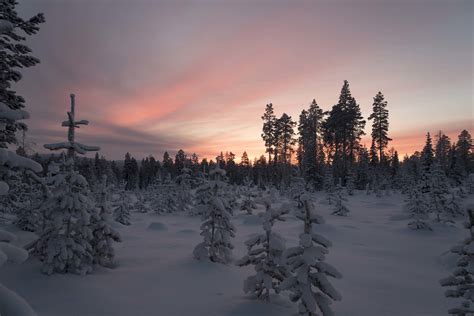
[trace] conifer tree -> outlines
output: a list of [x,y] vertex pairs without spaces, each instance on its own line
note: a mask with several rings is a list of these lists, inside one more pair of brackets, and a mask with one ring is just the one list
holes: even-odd
[[299,134],[299,143],[301,166],[305,180],[315,188],[321,187],[323,178],[322,171],[323,166],[320,162],[320,158],[323,154],[321,147],[321,143],[322,121],[324,116],[323,112],[314,99],[313,100],[307,112],[305,109],[301,113],[298,126]]
[[423,168],[424,173],[429,173],[434,160],[434,151],[433,149],[431,137],[429,131],[426,136],[426,142],[424,147],[421,153],[421,160]]
[[285,242],[282,236],[272,231],[275,221],[284,221],[283,216],[289,212],[289,205],[284,205],[279,209],[274,209],[267,199],[265,202],[266,211],[260,214],[261,218],[262,216],[264,233],[256,235],[245,242],[248,250],[248,254],[238,261],[237,265],[241,267],[253,264],[256,274],[248,277],[244,282],[244,292],[249,293],[257,298],[268,301],[270,300],[270,291],[274,291],[277,295],[280,291],[280,283],[287,277],[288,273],[282,256],[285,249]]
[[241,206],[241,210],[246,211],[248,215],[252,214],[253,210],[257,208],[256,204],[253,198],[253,182],[247,177],[246,179],[245,177],[243,188],[244,188],[243,195],[243,200]]
[[387,146],[389,141],[392,141],[388,136],[389,121],[388,120],[389,113],[387,108],[387,101],[385,101],[383,94],[379,91],[373,99],[373,110],[372,114],[367,118],[372,121],[372,132],[371,134],[373,143],[375,144],[378,151],[378,155],[380,158],[384,157],[384,150]]
[[285,253],[286,260],[292,274],[284,280],[281,285],[281,289],[291,291],[290,299],[294,302],[299,302],[299,314],[302,315],[314,316],[319,315],[319,311],[324,315],[333,315],[330,305],[332,300],[336,301],[341,300],[341,296],[328,281],[327,277],[341,278],[342,276],[334,267],[325,262],[325,257],[331,244],[329,240],[314,232],[313,228],[315,224],[324,224],[324,219],[315,212],[314,204],[307,197],[304,201],[304,207],[297,210],[296,217],[304,222],[304,231],[299,237],[299,246],[293,248],[289,248]]
[[112,212],[110,207],[109,196],[110,187],[107,184],[107,177],[104,175],[98,189],[99,198],[98,207],[99,209],[97,215],[91,219],[92,223],[92,227],[93,239],[91,243],[93,254],[93,262],[106,267],[113,267],[115,252],[113,246],[113,242],[122,242],[121,237],[119,233],[112,228],[110,221],[111,214]]
[[429,207],[425,197],[415,185],[410,192],[410,196],[407,201],[406,205],[406,209],[410,212],[410,216],[411,220],[408,224],[408,227],[415,230],[422,229],[429,230],[433,230],[426,222],[429,216]]
[[[24,43],[28,36],[36,34],[39,30],[39,25],[45,22],[44,14],[40,13],[28,19],[24,19],[19,16],[16,7],[18,1],[12,0],[5,0],[0,2],[0,71],[1,75],[0,94],[0,133],[0,148],[7,148],[9,144],[16,144],[17,140],[15,134],[18,130],[26,131],[27,125],[17,120],[28,118],[26,113],[21,110],[25,107],[25,99],[12,90],[12,85],[20,81],[23,77],[20,71],[26,68],[32,67],[36,65],[41,61],[35,57],[29,54],[33,51]],[[1,115],[10,111],[11,115]],[[16,113],[15,117],[12,113]]]
[[223,197],[224,183],[222,180],[225,176],[225,171],[217,165],[214,169],[210,171],[211,180],[201,186],[202,196],[201,213],[203,222],[201,225],[201,235],[205,240],[196,246],[193,253],[196,260],[202,260],[207,259],[212,262],[223,263],[227,263],[230,259],[231,253],[233,246],[231,242],[231,238],[235,237],[235,228],[231,221],[231,215],[225,205],[225,198]]
[[268,154],[268,163],[271,164],[271,155],[274,154],[275,138],[276,116],[275,116],[273,107],[272,102],[266,105],[265,111],[262,117],[263,123],[262,133],[261,136],[265,143],[266,151]]
[[119,199],[115,202],[114,217],[115,220],[123,225],[130,225],[130,210],[132,207],[131,201],[129,196],[125,191],[121,191]]
[[332,107],[328,117],[323,124],[324,138],[326,145],[331,148],[332,153],[333,167],[335,168],[334,173],[337,178],[342,178],[344,184],[348,168],[352,166],[355,161],[356,153],[359,148],[360,138],[365,134],[364,130],[365,124],[360,111],[360,107],[352,96],[349,87],[349,82],[345,80],[340,94],[338,103]]
[[456,161],[456,168],[458,169],[458,173],[465,177],[469,174],[474,171],[474,162],[473,147],[473,143],[472,138],[470,134],[467,130],[464,130],[459,134],[455,149]]
[[340,183],[338,183],[335,190],[335,210],[331,213],[334,215],[343,216],[347,216],[348,212],[349,214],[349,209],[345,206],[343,202],[348,200],[344,197],[342,187]]
[[293,152],[293,146],[296,141],[294,138],[295,133],[294,128],[296,124],[288,114],[283,113],[281,117],[276,120],[275,131],[276,146],[276,150],[279,155],[279,160],[276,161],[280,162],[286,165],[291,162],[291,156]]
[[474,303],[474,231],[474,205],[470,205],[467,207],[468,219],[469,221],[465,223],[465,227],[469,232],[469,236],[457,246],[453,247],[451,251],[459,256],[457,263],[457,266],[452,275],[439,281],[441,286],[453,288],[445,291],[445,296],[451,298],[459,298],[463,300],[459,307],[453,308],[448,311],[449,315],[466,316],[474,314],[474,306],[471,304]]
[[92,272],[92,268],[94,252],[91,244],[94,237],[91,222],[92,217],[98,216],[95,207],[90,197],[90,193],[86,179],[73,169],[73,160],[63,157],[62,170],[53,177],[53,186],[50,197],[43,205],[45,224],[44,230],[40,233],[40,238],[36,244],[35,253],[43,263],[43,272],[47,274],[60,273],[71,273],[84,274]]
[[439,131],[436,137],[435,154],[435,159],[445,172],[447,172],[449,167],[449,154],[451,147],[451,145],[450,138],[446,135],[440,131]]

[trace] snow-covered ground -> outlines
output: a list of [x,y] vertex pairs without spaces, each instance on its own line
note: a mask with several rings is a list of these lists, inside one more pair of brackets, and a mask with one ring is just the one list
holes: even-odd
[[[251,267],[240,268],[232,264],[226,265],[195,261],[192,256],[193,249],[202,240],[199,234],[200,218],[181,215],[165,215],[133,213],[131,227],[114,224],[121,234],[124,241],[116,246],[117,269],[97,268],[93,274],[85,276],[67,275],[43,275],[39,263],[34,257],[20,265],[5,265],[0,271],[0,282],[25,298],[40,316],[53,316],[138,315],[143,316],[206,315],[239,315],[243,316],[262,315],[296,315],[296,305],[289,301],[287,295],[273,296],[270,304],[245,297],[242,289],[244,279],[253,272]],[[455,258],[447,252],[452,246],[468,235],[458,222],[456,227],[433,225],[434,232],[411,231],[406,227],[407,221],[402,218],[403,196],[398,194],[380,198],[357,191],[355,196],[349,198],[349,217],[331,216],[332,206],[325,204],[322,196],[317,196],[316,207],[326,220],[326,224],[316,226],[316,231],[332,241],[333,245],[326,259],[344,275],[341,280],[330,280],[344,298],[332,305],[336,315],[419,316],[446,315],[448,307],[455,305],[452,299],[446,299],[438,282],[452,271]],[[234,253],[234,262],[246,253],[244,242],[249,236],[262,230],[258,216],[236,212],[233,221],[237,228]],[[287,246],[296,245],[298,234],[302,232],[302,223],[289,214],[286,222],[277,222],[273,228],[287,239]],[[26,243],[32,236],[28,233],[15,231],[19,236],[19,244]]]

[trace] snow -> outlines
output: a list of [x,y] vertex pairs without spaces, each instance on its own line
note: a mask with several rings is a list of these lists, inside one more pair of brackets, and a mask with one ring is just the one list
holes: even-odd
[[[20,120],[27,119],[30,117],[28,112],[24,110],[18,109],[19,110],[14,110],[10,109],[7,105],[1,102],[0,103],[0,118],[9,120],[14,121]],[[2,33],[1,30],[2,26],[1,19],[0,21],[0,33]]]
[[[164,215],[132,213],[131,226],[116,226],[124,242],[115,245],[117,267],[113,269],[98,268],[89,276],[63,275],[48,276],[41,273],[41,264],[34,257],[19,265],[5,264],[0,271],[2,283],[25,299],[39,315],[57,316],[74,314],[91,316],[108,315],[220,315],[248,316],[261,315],[296,315],[297,305],[290,302],[286,292],[271,297],[271,303],[249,299],[242,291],[243,280],[254,272],[252,266],[239,268],[232,263],[226,265],[194,260],[192,254],[194,247],[199,240],[200,219],[182,214],[168,214]],[[455,299],[444,298],[444,289],[439,284],[439,280],[451,274],[455,267],[449,249],[467,236],[459,220],[454,227],[431,222],[433,231],[413,231],[407,227],[407,220],[394,220],[403,210],[403,196],[397,193],[379,198],[354,190],[354,196],[348,197],[347,205],[351,211],[347,217],[332,216],[333,206],[318,203],[325,198],[325,193],[316,193],[316,211],[327,221],[313,229],[333,243],[326,260],[344,276],[330,281],[343,299],[330,305],[335,315],[368,316],[375,315],[432,316],[447,315],[447,310],[455,306]],[[232,222],[236,227],[233,254],[234,262],[248,253],[244,242],[253,235],[262,233],[262,226],[245,224],[246,215],[232,217]],[[275,223],[274,231],[285,237],[287,246],[297,246],[303,226],[300,220],[290,220],[293,215],[287,214],[288,221]],[[19,238],[13,244],[28,244],[33,234],[26,232],[14,232]],[[147,227],[158,222],[169,228],[158,232]],[[259,204],[255,214],[263,212],[263,206]]]

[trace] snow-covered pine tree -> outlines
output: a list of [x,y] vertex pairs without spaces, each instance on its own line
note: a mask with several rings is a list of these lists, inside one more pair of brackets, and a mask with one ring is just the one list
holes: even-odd
[[334,196],[335,191],[334,178],[333,174],[332,167],[326,165],[325,170],[323,184],[324,191],[326,192],[326,199],[329,205],[333,205],[332,204],[335,199],[335,194]]
[[136,212],[143,213],[147,213],[150,209],[150,208],[145,197],[142,193],[142,192],[137,191],[135,193],[137,200],[134,205],[133,208]]
[[201,228],[204,241],[196,246],[193,253],[195,258],[198,260],[208,259],[213,262],[226,263],[230,260],[230,257],[233,246],[231,242],[231,238],[235,237],[235,228],[231,221],[231,216],[224,205],[221,198],[218,193],[219,188],[216,184],[212,184],[212,189],[214,192],[212,197],[204,209],[202,215],[203,221]]
[[448,199],[446,206],[446,213],[449,214],[450,217],[456,217],[462,215],[462,211],[460,206],[458,202],[458,198],[456,196],[454,192],[452,192]]
[[130,210],[132,207],[132,202],[130,197],[127,193],[126,191],[121,191],[119,194],[119,199],[115,202],[114,217],[115,221],[120,223],[123,225],[130,225]]
[[430,183],[429,192],[427,193],[430,210],[436,214],[436,220],[440,222],[442,216],[447,221],[451,221],[452,219],[448,217],[452,214],[447,213],[448,208],[447,207],[448,202],[447,195],[450,194],[450,191],[446,175],[437,162],[436,162],[431,165],[430,178],[429,177]]
[[429,230],[433,230],[426,222],[429,216],[429,210],[425,195],[421,193],[420,189],[415,186],[411,191],[411,193],[406,203],[406,209],[410,212],[410,216],[411,220],[408,224],[408,227],[415,230],[422,229]]
[[192,208],[193,197],[192,196],[191,188],[193,180],[192,181],[191,170],[185,167],[181,169],[181,173],[176,179],[177,188],[176,186],[177,195],[177,208],[181,211],[189,212]]
[[289,198],[295,202],[296,202],[298,207],[303,207],[303,202],[301,201],[301,197],[306,194],[306,184],[304,178],[296,174],[291,177],[290,181],[289,192]]
[[348,200],[344,197],[343,190],[343,189],[340,183],[336,186],[335,193],[335,210],[331,213],[334,215],[341,216],[345,216],[349,213],[349,209],[345,206],[343,202]]
[[43,263],[43,272],[47,274],[60,273],[70,273],[85,274],[92,271],[93,257],[93,252],[91,243],[93,238],[91,220],[92,216],[97,216],[95,206],[89,195],[88,184],[84,177],[72,169],[73,162],[63,156],[63,169],[53,177],[54,184],[51,190],[51,194],[42,206],[44,211],[45,221],[44,229],[40,233],[40,238],[35,246],[35,254]]
[[120,234],[111,227],[110,221],[112,211],[111,211],[109,199],[110,193],[110,187],[107,186],[107,176],[104,175],[101,182],[98,187],[99,198],[98,205],[99,210],[98,210],[97,216],[91,218],[93,234],[93,239],[91,243],[93,252],[93,262],[106,267],[114,267],[114,260],[115,252],[113,246],[113,242],[122,242]]
[[27,194],[28,202],[24,206],[18,209],[17,215],[17,219],[15,222],[16,226],[25,231],[35,232],[40,226],[42,221],[42,217],[40,209],[42,202],[46,199],[45,192],[41,188],[39,184],[35,183],[29,183],[28,188]]
[[354,195],[355,184],[355,180],[354,171],[353,173],[350,169],[346,178],[346,190],[348,195],[350,196]]
[[256,204],[254,200],[253,187],[253,183],[247,176],[244,180],[243,186],[243,190],[242,195],[243,193],[243,199],[241,205],[241,210],[246,211],[248,215],[252,214],[253,210],[257,208]]
[[260,214],[261,218],[262,216],[264,233],[256,235],[245,242],[249,253],[237,262],[237,266],[242,266],[253,265],[256,272],[256,274],[248,277],[244,282],[244,292],[249,293],[260,299],[270,301],[270,291],[274,291],[277,295],[280,291],[280,284],[288,275],[287,269],[284,263],[283,253],[285,249],[285,242],[284,238],[272,230],[275,221],[284,221],[283,216],[288,213],[290,209],[290,205],[284,205],[278,209],[273,208],[269,200],[265,200],[266,211]]
[[458,298],[463,300],[459,307],[453,308],[448,311],[449,315],[465,316],[474,314],[474,306],[471,304],[474,303],[474,205],[469,205],[467,208],[468,217],[469,221],[465,223],[465,228],[469,230],[469,236],[460,244],[452,248],[451,251],[459,256],[457,263],[457,267],[451,276],[450,276],[439,281],[442,287],[454,287],[445,292],[445,297]]
[[330,305],[332,300],[339,301],[341,296],[328,281],[327,277],[341,278],[342,276],[334,267],[325,262],[325,257],[331,244],[327,239],[318,234],[313,232],[313,224],[324,224],[324,219],[315,212],[314,203],[307,197],[304,201],[304,208],[296,210],[296,217],[304,222],[304,231],[299,237],[299,246],[288,249],[285,253],[287,263],[292,273],[281,285],[281,289],[291,291],[290,299],[294,302],[299,302],[299,314],[303,315],[314,316],[319,315],[319,310],[324,316],[333,315]]

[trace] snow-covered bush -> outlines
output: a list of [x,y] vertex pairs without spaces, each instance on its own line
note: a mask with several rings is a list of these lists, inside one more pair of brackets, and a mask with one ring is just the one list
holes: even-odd
[[451,287],[452,289],[447,290],[445,293],[445,297],[458,298],[462,299],[460,306],[449,310],[448,313],[452,315],[465,316],[474,314],[474,306],[471,304],[474,303],[474,205],[469,205],[467,208],[469,222],[465,223],[465,228],[469,230],[469,236],[461,243],[457,246],[453,247],[451,251],[459,256],[457,263],[457,267],[451,276],[440,280],[440,284],[444,287]]
[[327,277],[342,278],[341,274],[332,266],[325,262],[325,257],[331,244],[328,240],[320,235],[313,232],[313,224],[324,224],[323,218],[316,213],[314,206],[311,200],[307,198],[304,201],[304,207],[296,212],[296,217],[304,222],[304,231],[299,237],[299,246],[288,249],[285,253],[286,259],[291,271],[291,275],[285,279],[281,285],[281,289],[291,291],[290,299],[294,302],[299,302],[299,314],[308,316],[319,315],[319,311],[324,315],[331,315],[333,314],[330,308],[331,300],[340,300],[341,296],[328,281]]
[[289,213],[290,205],[284,205],[278,209],[274,209],[271,205],[269,201],[266,201],[266,211],[260,214],[263,221],[263,227],[264,233],[256,235],[245,242],[249,253],[237,262],[237,266],[242,266],[253,265],[256,272],[256,274],[248,277],[244,282],[244,293],[250,293],[259,299],[270,300],[270,291],[274,290],[275,294],[280,292],[280,283],[289,275],[282,256],[285,249],[285,241],[283,237],[272,231],[275,221],[284,221],[283,215]]

